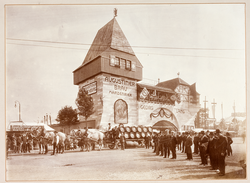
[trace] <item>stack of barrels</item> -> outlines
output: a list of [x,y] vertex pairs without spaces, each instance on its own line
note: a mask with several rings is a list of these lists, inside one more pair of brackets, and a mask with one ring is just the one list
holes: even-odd
[[141,126],[135,127],[137,126],[127,126],[123,127],[120,127],[120,132],[123,132],[126,139],[138,139],[143,138],[147,135],[148,136],[152,136],[153,130],[152,132],[152,127]]

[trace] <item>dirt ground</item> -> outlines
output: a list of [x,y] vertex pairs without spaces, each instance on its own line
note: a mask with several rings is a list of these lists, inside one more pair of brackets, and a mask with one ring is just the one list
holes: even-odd
[[129,148],[124,150],[116,149],[110,150],[112,149],[105,148],[101,151],[82,152],[78,149],[69,151],[52,157],[51,152],[48,154],[39,154],[35,150],[30,153],[20,154],[10,154],[6,162],[6,181],[44,181],[65,180],[69,181],[80,180],[143,180],[147,181],[168,180],[221,180],[225,179],[242,180],[246,180],[246,174],[239,162],[240,160],[245,159],[246,147],[241,138],[233,138],[234,142],[232,146],[233,150],[233,156],[227,157],[226,160],[226,176],[219,176],[214,170],[210,170],[210,166],[205,167],[200,165],[200,157],[197,155],[193,155],[193,160],[186,160],[186,155],[177,150],[177,159],[164,158],[161,156],[156,156],[152,149],[147,149],[140,147],[133,143],[129,144]]

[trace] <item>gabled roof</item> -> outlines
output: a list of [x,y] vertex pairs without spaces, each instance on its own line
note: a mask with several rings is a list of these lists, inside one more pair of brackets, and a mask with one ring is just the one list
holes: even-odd
[[114,17],[113,19],[100,29],[99,30],[87,54],[82,65],[84,65],[90,62],[91,61],[95,58],[101,55],[101,53],[102,53],[109,48],[111,48],[128,53],[134,55],[136,55],[135,54],[125,36],[118,23]]
[[196,90],[196,83],[195,83],[191,85],[190,88],[190,95],[195,95],[199,94]]
[[173,90],[175,90],[176,87],[181,84],[183,85],[190,86],[190,85],[180,78],[174,78],[176,79],[169,80],[162,82],[158,83],[156,86],[160,87],[169,88]]
[[174,91],[168,88],[166,88],[155,86],[148,85],[139,83],[136,84],[141,88],[147,87],[146,88],[148,89],[155,90],[163,92],[172,93],[176,93]]

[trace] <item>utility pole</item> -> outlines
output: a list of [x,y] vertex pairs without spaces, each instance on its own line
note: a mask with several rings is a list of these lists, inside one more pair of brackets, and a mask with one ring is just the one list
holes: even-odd
[[215,118],[215,105],[218,103],[215,103],[215,99],[212,100],[214,101],[210,104],[212,104],[213,114],[213,118]]
[[205,95],[205,100],[203,101],[204,103],[205,117],[204,115],[205,128],[207,128],[206,119],[206,102],[209,102],[207,101],[206,101],[206,97]]
[[16,100],[15,102],[15,106],[16,108],[16,103],[20,104],[19,105],[19,121],[21,121],[21,106],[20,102]]
[[[212,112],[213,112],[213,118],[215,119],[215,106],[217,103],[215,103],[215,99],[213,99],[213,102],[211,104],[212,104]],[[213,125],[215,129],[215,121]],[[216,120],[215,120],[216,121]]]

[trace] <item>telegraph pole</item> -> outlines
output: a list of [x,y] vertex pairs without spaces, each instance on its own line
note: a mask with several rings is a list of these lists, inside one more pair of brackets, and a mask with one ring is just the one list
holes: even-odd
[[[212,111],[213,112],[213,117],[215,119],[215,106],[217,103],[215,103],[215,99],[213,99],[213,102],[211,104],[212,104],[212,110],[214,110]],[[215,121],[213,125],[215,129]],[[216,121],[216,120],[215,120]]]
[[21,121],[21,106],[20,102],[16,100],[15,102],[15,106],[16,108],[16,103],[20,104],[19,105],[19,121]]
[[215,99],[214,98],[212,103],[210,103],[214,106],[212,106],[213,112],[213,118],[215,118],[215,105],[218,103],[215,103]]
[[206,119],[206,102],[209,102],[206,100],[206,96],[205,95],[205,100],[203,101],[204,103],[205,117],[204,115],[205,128],[207,128]]

